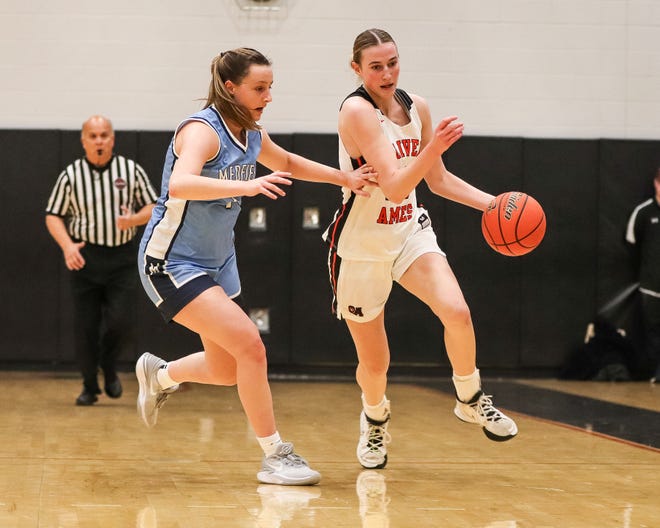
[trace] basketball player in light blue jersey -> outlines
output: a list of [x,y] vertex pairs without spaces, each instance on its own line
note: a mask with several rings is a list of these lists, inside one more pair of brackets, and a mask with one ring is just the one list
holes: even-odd
[[[241,48],[225,52],[214,58],[211,67],[212,77],[205,109],[185,119],[177,128],[167,153],[163,173],[161,194],[140,244],[138,267],[144,289],[167,321],[174,321],[199,334],[204,350],[168,363],[147,352],[137,360],[136,373],[139,382],[138,411],[148,428],[155,426],[159,409],[181,382],[236,386],[243,408],[264,452],[262,468],[256,476],[262,483],[288,485],[311,485],[320,481],[320,474],[309,467],[305,460],[294,452],[292,443],[282,441],[276,427],[267,372],[265,348],[256,326],[233,300],[241,292],[232,232],[241,207],[242,197],[262,194],[272,199],[284,196],[283,186],[292,184],[290,178],[329,183],[350,188],[360,196],[369,196],[363,187],[378,176],[368,167],[350,172],[337,170],[288,152],[275,144],[257,122],[271,100],[272,70],[270,61],[255,49]],[[256,161],[275,172],[256,178]]]

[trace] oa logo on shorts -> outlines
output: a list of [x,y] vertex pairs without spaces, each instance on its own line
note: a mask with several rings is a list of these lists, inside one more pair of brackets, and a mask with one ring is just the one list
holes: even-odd
[[349,306],[348,309],[350,313],[354,315],[359,317],[363,317],[364,316],[362,310],[362,308],[360,307]]

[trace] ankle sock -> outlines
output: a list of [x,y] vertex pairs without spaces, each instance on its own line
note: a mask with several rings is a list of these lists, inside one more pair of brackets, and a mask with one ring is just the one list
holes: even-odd
[[385,421],[390,413],[390,404],[389,400],[387,400],[385,394],[380,403],[374,406],[368,405],[365,399],[364,394],[362,394],[361,397],[363,408],[366,415],[371,419],[378,422],[382,422]]
[[162,389],[167,389],[178,384],[179,383],[175,381],[170,377],[167,366],[159,369],[156,374],[157,380]]
[[278,430],[274,434],[267,437],[256,437],[266,457],[270,456],[276,452],[278,446],[283,443],[281,439]]
[[461,376],[454,374],[452,378],[455,387],[457,398],[462,402],[468,402],[473,398],[475,394],[481,390],[481,386],[479,370],[477,368],[472,374],[465,376]]

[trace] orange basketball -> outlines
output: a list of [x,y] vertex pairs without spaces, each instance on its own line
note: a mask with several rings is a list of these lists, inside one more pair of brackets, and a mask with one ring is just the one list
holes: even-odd
[[546,220],[544,212],[540,204],[532,197],[522,192],[513,191],[500,194],[489,204],[487,210],[483,212],[481,225],[484,238],[491,248],[500,253],[507,256],[520,256],[530,252],[538,246],[544,237],[546,226]]

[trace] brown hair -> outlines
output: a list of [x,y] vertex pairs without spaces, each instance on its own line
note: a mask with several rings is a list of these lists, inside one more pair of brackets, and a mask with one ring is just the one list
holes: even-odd
[[390,42],[396,45],[394,40],[389,33],[382,29],[372,28],[373,29],[368,29],[360,33],[355,39],[353,49],[352,61],[358,64],[360,64],[362,52],[366,48],[384,43]]
[[211,67],[211,80],[205,108],[213,106],[226,118],[249,130],[256,130],[260,127],[251,116],[249,110],[238,104],[232,95],[228,92],[224,83],[229,80],[235,84],[239,85],[248,73],[250,66],[254,64],[270,66],[271,62],[260,52],[251,48],[242,47],[221,53],[212,60]]

